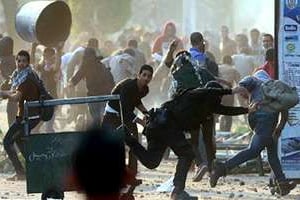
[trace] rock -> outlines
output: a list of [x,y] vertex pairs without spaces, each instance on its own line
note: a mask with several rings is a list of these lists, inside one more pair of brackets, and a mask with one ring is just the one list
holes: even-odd
[[230,193],[229,198],[234,198],[235,194],[234,193]]
[[241,186],[245,185],[245,182],[244,181],[240,181],[239,184]]
[[219,191],[217,191],[217,194],[221,194],[221,192]]
[[247,188],[251,191],[258,192],[257,189],[258,188]]
[[239,182],[241,180],[237,178],[234,179],[235,182]]
[[238,197],[239,198],[243,197],[243,194],[239,194]]

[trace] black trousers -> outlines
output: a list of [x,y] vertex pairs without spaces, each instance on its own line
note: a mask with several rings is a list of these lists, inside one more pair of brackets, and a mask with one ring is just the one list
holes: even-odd
[[[22,165],[17,155],[17,152],[14,146],[14,143],[16,143],[23,156],[25,156],[24,143],[24,124],[20,122],[22,121],[17,119],[10,127],[8,131],[3,140],[4,148],[16,171],[17,175],[24,175],[25,173],[24,167]],[[29,121],[29,129],[31,130],[41,121],[38,119],[34,120]]]
[[143,165],[150,169],[158,167],[163,157],[165,150],[169,146],[178,157],[178,163],[177,161],[175,176],[173,181],[175,188],[176,192],[184,190],[188,171],[194,158],[194,153],[191,145],[186,139],[182,131],[173,126],[175,124],[168,124],[165,128],[161,127],[162,128],[150,129],[146,127],[146,129],[144,132],[146,135],[148,144],[147,149],[140,144],[137,139],[131,138],[131,142],[127,142],[127,144],[131,149],[131,150],[136,156]]
[[[103,126],[110,129],[114,130],[118,128],[118,127],[122,125],[121,120],[119,116],[113,113],[105,113],[103,118],[102,125]],[[135,157],[131,151],[129,153],[128,163],[128,167],[135,173],[137,173],[138,167],[137,159]],[[134,138],[138,139],[138,132],[137,125],[134,123],[126,123],[127,128],[129,129]]]

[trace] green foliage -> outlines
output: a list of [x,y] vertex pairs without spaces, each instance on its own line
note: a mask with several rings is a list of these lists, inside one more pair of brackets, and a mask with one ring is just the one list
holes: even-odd
[[91,0],[87,1],[77,0],[69,0],[68,3],[70,6],[72,13],[73,23],[72,27],[74,32],[78,33],[86,31],[90,33],[92,30],[92,34],[97,34],[98,31],[105,33],[112,33],[117,31],[125,25],[131,14],[131,0]]

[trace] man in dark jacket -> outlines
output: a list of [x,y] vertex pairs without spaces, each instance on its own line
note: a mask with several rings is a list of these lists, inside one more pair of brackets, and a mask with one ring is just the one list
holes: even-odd
[[[82,62],[77,72],[71,77],[69,86],[74,86],[78,84],[80,80],[85,78],[87,90],[87,95],[89,96],[108,95],[113,87],[114,83],[112,75],[109,68],[106,68],[104,64],[101,63],[96,54],[96,51],[92,48],[85,48]],[[93,123],[98,125],[101,124],[103,112],[104,114],[105,103],[100,102],[98,103],[89,103],[89,109],[90,113],[93,119]]]
[[183,133],[185,131],[190,131],[199,127],[199,123],[206,121],[208,116],[214,113],[228,115],[236,115],[248,113],[256,108],[253,107],[249,108],[237,107],[228,107],[220,104],[222,96],[240,92],[239,89],[224,89],[216,82],[210,82],[203,88],[199,88],[188,90],[179,95],[174,99],[164,104],[156,111],[150,112],[150,119],[144,130],[147,140],[148,145],[147,150],[134,138],[127,132],[124,140],[143,165],[151,169],[157,168],[162,159],[164,153],[167,147],[170,147],[179,158],[176,168],[175,176],[173,182],[175,187],[171,195],[171,199],[196,199],[191,197],[184,191],[187,174],[194,156],[194,152],[191,145],[186,139]]

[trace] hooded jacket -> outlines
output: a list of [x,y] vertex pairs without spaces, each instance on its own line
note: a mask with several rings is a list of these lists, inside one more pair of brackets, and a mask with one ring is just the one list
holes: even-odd
[[155,41],[152,49],[152,53],[157,53],[162,55],[163,53],[163,51],[162,46],[164,42],[170,43],[171,42],[174,40],[177,40],[178,44],[178,49],[182,49],[183,48],[183,44],[181,40],[177,37],[175,35],[174,38],[168,38],[166,32],[168,26],[169,26],[173,27],[175,31],[174,35],[176,34],[176,28],[174,23],[172,22],[168,22],[164,25],[164,29],[161,35],[157,37]]

